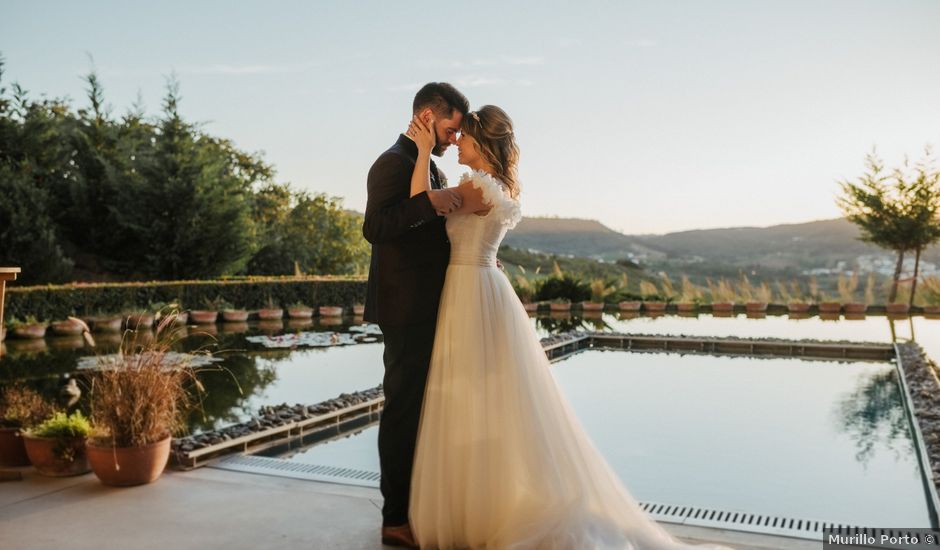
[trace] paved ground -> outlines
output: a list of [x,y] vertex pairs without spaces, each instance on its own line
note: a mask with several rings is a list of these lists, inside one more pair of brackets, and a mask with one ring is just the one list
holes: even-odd
[[[22,472],[24,480],[0,482],[0,550],[157,549],[243,549],[382,550],[379,537],[381,494],[375,489],[205,468],[184,472],[169,470],[154,484],[128,488],[115,488],[102,485],[93,474],[67,478],[49,478],[37,475],[31,467],[13,469]],[[665,524],[673,534],[691,542],[713,541],[739,548],[819,549],[821,542]]]

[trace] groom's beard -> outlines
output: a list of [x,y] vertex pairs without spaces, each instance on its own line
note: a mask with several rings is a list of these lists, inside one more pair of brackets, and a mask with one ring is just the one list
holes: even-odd
[[434,156],[441,157],[442,157],[444,153],[449,145],[441,145],[439,144],[434,147],[431,152]]

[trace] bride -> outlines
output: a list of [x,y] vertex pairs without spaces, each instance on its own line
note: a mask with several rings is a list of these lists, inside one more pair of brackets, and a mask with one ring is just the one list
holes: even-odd
[[[463,117],[458,142],[458,161],[472,170],[461,178],[458,190],[464,198],[460,209],[448,215],[445,227],[452,247],[442,294],[414,460],[409,511],[411,529],[420,548],[525,549],[640,549],[725,548],[712,545],[687,545],[675,539],[639,507],[592,443],[554,379],[537,334],[506,276],[496,265],[497,250],[504,235],[521,220],[516,166],[519,154],[510,117],[500,108],[488,105]],[[407,134],[418,144],[419,153],[411,185],[411,196],[429,190],[429,157],[436,140],[433,119],[428,127],[416,116]]]

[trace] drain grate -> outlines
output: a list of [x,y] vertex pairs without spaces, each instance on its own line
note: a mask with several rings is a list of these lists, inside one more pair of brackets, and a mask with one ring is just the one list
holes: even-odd
[[[854,529],[854,527],[844,524],[804,518],[792,518],[685,505],[675,505],[645,501],[639,503],[642,509],[657,521],[672,523],[816,540],[822,540],[824,528]],[[212,463],[207,467],[249,473],[271,475],[296,479],[379,488],[380,476],[378,472],[348,468],[300,463],[283,459],[242,454],[229,456]]]
[[208,466],[213,468],[251,473],[272,475],[297,479],[379,488],[380,473],[348,468],[301,463],[277,458],[247,455],[231,455]]

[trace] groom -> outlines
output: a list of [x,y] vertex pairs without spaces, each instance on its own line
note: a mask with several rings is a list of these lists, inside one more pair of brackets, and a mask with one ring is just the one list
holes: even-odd
[[[381,471],[381,491],[384,496],[382,542],[389,545],[417,547],[408,522],[410,483],[421,409],[427,379],[440,296],[450,252],[443,216],[459,207],[461,199],[456,191],[445,188],[446,182],[432,160],[429,167],[432,190],[410,197],[410,184],[418,153],[417,145],[403,133],[393,146],[380,155],[369,171],[367,182],[368,195],[362,234],[373,245],[364,315],[365,321],[378,323],[384,336],[384,357],[385,373],[383,383],[385,402],[380,422],[378,441]],[[448,83],[429,83],[419,90],[413,101],[413,113],[429,125],[434,119],[437,143],[432,153],[439,158],[456,139],[462,118],[469,111],[469,103],[464,95]]]

